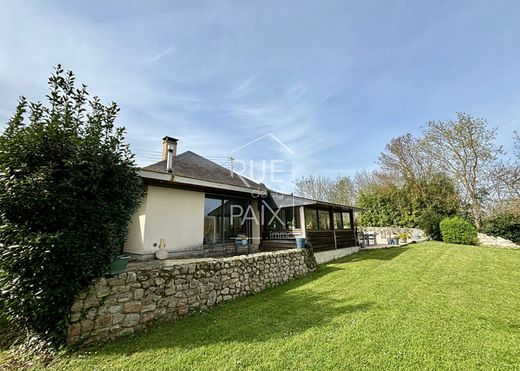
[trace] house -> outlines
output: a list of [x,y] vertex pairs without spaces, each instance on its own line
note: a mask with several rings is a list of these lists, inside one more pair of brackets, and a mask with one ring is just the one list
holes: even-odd
[[263,184],[257,183],[190,151],[177,154],[177,138],[163,137],[162,161],[140,169],[139,173],[146,187],[146,194],[129,227],[129,234],[124,249],[126,253],[143,258],[152,257],[157,250],[164,247],[170,256],[202,256],[209,247],[233,245],[236,236],[246,235],[253,249],[274,250],[295,247],[295,238],[304,236],[312,245],[315,251],[331,250],[350,247],[357,245],[353,214],[357,209],[351,206],[334,204],[271,191]]

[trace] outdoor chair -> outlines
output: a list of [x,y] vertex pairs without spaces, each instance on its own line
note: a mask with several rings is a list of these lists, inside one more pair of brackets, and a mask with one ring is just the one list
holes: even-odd
[[370,245],[370,241],[373,241],[373,244],[376,245],[377,245],[377,233],[373,232],[375,233],[365,233],[364,235],[364,239],[368,247]]

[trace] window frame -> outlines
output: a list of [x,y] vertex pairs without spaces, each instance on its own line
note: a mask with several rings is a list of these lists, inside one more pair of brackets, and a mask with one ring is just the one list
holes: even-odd
[[[316,207],[305,207],[305,226],[306,230],[315,231],[329,231],[334,230],[333,220],[331,218],[331,209],[328,209]],[[307,221],[307,213],[308,211],[312,211],[314,213],[317,223],[318,228],[311,228],[313,229],[307,228],[308,219]],[[320,212],[327,212],[328,218],[328,225],[327,229],[322,227],[322,222],[320,222]]]
[[[232,243],[233,241],[231,236],[226,237],[227,232],[229,232],[230,226],[234,224],[231,216],[225,217],[225,205],[226,201],[230,202],[237,201],[245,201],[247,205],[245,212],[247,213],[249,208],[252,204],[252,200],[248,198],[244,197],[230,196],[231,195],[219,194],[205,193],[204,202],[206,203],[206,199],[219,200],[220,202],[220,214],[218,217],[219,223],[218,221],[220,231],[219,236],[216,236],[215,241],[205,242],[203,237],[203,245],[213,244],[225,244]],[[252,221],[248,218],[244,224],[245,234],[248,235],[249,240],[251,240],[252,228]],[[204,209],[203,219],[207,216],[205,208]],[[227,228],[226,225],[226,219],[227,221]]]
[[[341,211],[342,217],[342,226],[343,226],[342,230],[353,230],[353,218],[352,211]],[[348,224],[349,228],[345,228],[345,224],[344,215],[345,213],[348,217]]]

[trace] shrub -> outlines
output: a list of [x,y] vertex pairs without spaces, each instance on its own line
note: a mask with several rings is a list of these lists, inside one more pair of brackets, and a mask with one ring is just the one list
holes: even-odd
[[426,210],[421,216],[419,222],[419,226],[425,233],[427,235],[433,240],[442,241],[442,236],[440,228],[440,222],[446,217],[432,210]]
[[478,245],[477,235],[477,231],[474,225],[465,219],[455,216],[456,217],[444,218],[440,223],[440,228],[442,236],[444,242],[449,243],[472,245]]
[[[119,110],[115,103],[105,107],[96,96],[88,102],[86,87],[75,89],[72,71],[65,74],[59,65],[49,80],[49,108],[39,102],[28,104],[22,96],[15,113],[0,138],[0,203],[0,281],[4,303],[10,319],[33,335],[55,346],[65,343],[70,308],[76,295],[88,285],[93,278],[103,275],[107,270],[113,257],[120,253],[127,231],[128,220],[137,208],[143,191],[128,145],[124,143],[124,128],[115,128],[114,121]],[[27,123],[25,112],[29,110]]]
[[511,212],[503,212],[485,220],[481,229],[482,233],[497,237],[501,237],[512,241],[515,243],[520,244],[520,214],[516,214]]

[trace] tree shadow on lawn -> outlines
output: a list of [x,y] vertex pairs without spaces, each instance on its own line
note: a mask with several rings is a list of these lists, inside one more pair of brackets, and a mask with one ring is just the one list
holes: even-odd
[[371,302],[354,303],[330,297],[329,291],[321,291],[313,287],[305,288],[304,285],[319,279],[325,275],[341,269],[336,267],[321,267],[318,271],[299,279],[274,288],[268,289],[258,294],[244,297],[220,305],[210,310],[176,322],[159,321],[150,327],[147,331],[126,337],[117,342],[92,349],[100,355],[121,354],[131,355],[136,352],[144,352],[151,349],[191,349],[214,344],[223,344],[264,342],[273,339],[288,338],[309,329],[328,325],[338,316],[347,316],[351,313],[368,310],[375,304]]

